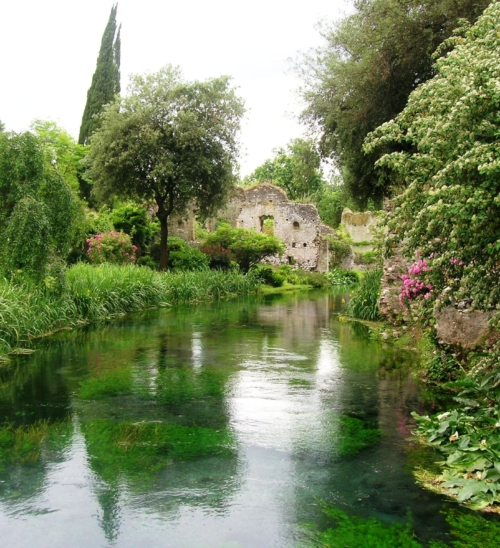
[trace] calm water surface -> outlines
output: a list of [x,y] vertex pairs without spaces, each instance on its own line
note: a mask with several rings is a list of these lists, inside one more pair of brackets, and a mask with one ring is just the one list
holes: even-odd
[[[0,415],[15,428],[32,424],[45,425],[44,441],[19,441],[19,454],[12,451],[0,471],[0,528],[3,546],[39,548],[98,547],[292,547],[300,544],[305,524],[329,526],[320,506],[322,500],[355,515],[406,524],[409,514],[420,538],[446,538],[447,530],[440,511],[447,502],[415,486],[410,470],[413,449],[407,440],[411,426],[409,411],[428,408],[406,369],[416,356],[371,341],[364,325],[338,321],[342,295],[322,293],[212,304],[174,310],[155,311],[87,333],[69,333],[0,371]],[[376,422],[382,433],[381,442],[349,458],[343,456],[341,417],[346,415]]]

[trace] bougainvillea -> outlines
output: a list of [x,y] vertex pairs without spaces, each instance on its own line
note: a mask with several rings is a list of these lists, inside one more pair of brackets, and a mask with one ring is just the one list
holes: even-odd
[[137,247],[132,244],[130,236],[126,233],[112,231],[108,233],[99,234],[87,239],[88,248],[87,253],[91,262],[97,264],[107,263],[122,264],[131,264],[135,262],[135,254]]

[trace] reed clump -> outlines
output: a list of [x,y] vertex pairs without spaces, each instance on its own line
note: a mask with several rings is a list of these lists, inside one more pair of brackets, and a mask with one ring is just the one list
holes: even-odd
[[117,265],[105,264],[97,266],[80,263],[67,270],[65,288],[62,293],[53,294],[45,287],[12,283],[0,277],[0,357],[4,357],[15,349],[32,347],[34,340],[62,329],[107,321],[116,316],[153,307],[162,307],[186,304],[256,292],[259,284],[258,278],[251,274],[244,275],[237,272],[206,271],[190,272],[157,272],[145,267],[130,265]]

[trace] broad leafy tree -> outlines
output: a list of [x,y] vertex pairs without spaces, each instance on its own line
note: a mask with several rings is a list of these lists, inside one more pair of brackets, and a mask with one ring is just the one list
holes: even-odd
[[83,145],[87,144],[88,140],[97,128],[99,123],[99,115],[105,105],[113,101],[115,94],[120,93],[120,53],[121,47],[120,30],[117,26],[116,20],[117,4],[112,7],[112,9],[102,39],[97,61],[96,69],[92,78],[92,82],[87,94],[87,100],[84,111],[81,124],[78,142]]
[[245,178],[244,183],[248,184],[264,182],[269,182],[281,187],[285,190],[290,199],[299,199],[317,192],[324,182],[321,167],[321,158],[312,141],[298,138],[293,140],[287,145],[286,149],[280,148],[274,150],[274,157],[266,161],[251,174]]
[[429,295],[442,302],[469,297],[475,306],[485,309],[498,308],[500,304],[500,146],[500,3],[495,1],[466,33],[448,41],[455,49],[438,60],[435,66],[436,75],[426,83],[419,86],[410,96],[408,104],[398,117],[380,127],[368,137],[366,148],[368,153],[396,145],[401,151],[384,155],[377,163],[408,188],[395,199],[395,210],[389,225],[394,234],[388,244],[404,243],[408,255],[418,251],[421,257],[431,264],[432,291]]
[[[354,0],[355,12],[334,24],[325,24],[320,28],[325,45],[303,56],[297,64],[297,69],[303,80],[301,94],[306,105],[301,118],[319,136],[322,155],[333,159],[341,172],[352,197],[363,207],[370,198],[379,204],[383,196],[389,193],[392,180],[384,170],[375,170],[374,163],[385,150],[380,149],[364,153],[362,147],[366,135],[381,124],[390,120],[403,110],[410,94],[417,86],[434,75],[432,54],[443,41],[450,37],[462,18],[474,22],[491,0]],[[390,146],[405,147],[406,143],[391,144]]]
[[188,206],[196,206],[202,216],[212,213],[224,202],[228,190],[235,182],[234,172],[238,146],[237,135],[244,110],[242,102],[231,86],[228,76],[201,82],[185,82],[177,68],[167,67],[155,74],[132,77],[128,98],[119,98],[105,110],[100,128],[94,135],[89,153],[90,172],[96,193],[102,200],[114,196],[153,201],[157,209],[156,214],[161,226],[160,246],[161,250],[160,269],[166,269],[168,264],[168,220],[172,214],[185,212]]
[[74,190],[78,191],[79,187],[79,183],[83,175],[83,170],[82,161],[86,153],[86,148],[78,143],[63,129],[58,127],[56,123],[51,121],[36,120],[32,123],[31,128],[39,138],[43,149],[46,162],[52,166]]

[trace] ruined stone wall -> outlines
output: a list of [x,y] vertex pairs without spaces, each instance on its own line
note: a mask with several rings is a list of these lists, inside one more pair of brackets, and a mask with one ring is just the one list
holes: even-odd
[[[277,257],[272,258],[268,261],[277,264],[281,263],[294,264],[298,267],[308,270],[328,271],[328,246],[324,236],[335,233],[332,229],[322,223],[315,205],[294,202],[289,200],[284,190],[276,186],[266,183],[246,189],[238,188],[234,190],[225,208],[219,212],[218,218],[223,218],[236,228],[254,229],[258,232],[264,232],[264,223],[266,219],[274,219],[274,235],[281,239],[286,245],[285,253],[281,259]],[[207,228],[212,231],[215,227],[216,219],[212,219],[207,222]]]
[[341,222],[345,230],[349,235],[354,244],[362,242],[369,242],[373,240],[373,235],[372,231],[376,226],[378,222],[377,216],[370,211],[356,213],[352,212],[349,208],[345,208],[342,213]]

